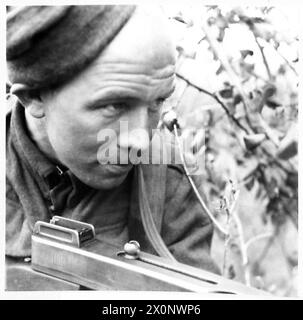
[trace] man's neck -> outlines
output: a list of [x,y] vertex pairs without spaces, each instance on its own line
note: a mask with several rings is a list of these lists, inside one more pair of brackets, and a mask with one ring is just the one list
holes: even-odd
[[41,152],[45,154],[48,159],[55,163],[60,163],[57,159],[55,152],[50,143],[48,137],[46,130],[45,122],[45,118],[38,118],[40,119],[35,118],[29,114],[25,108],[25,115],[26,123],[30,138],[31,138]]

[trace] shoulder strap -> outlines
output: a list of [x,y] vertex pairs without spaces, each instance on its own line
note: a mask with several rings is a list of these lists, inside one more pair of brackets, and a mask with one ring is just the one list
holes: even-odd
[[[161,230],[162,217],[164,209],[166,182],[166,173],[167,167],[164,165],[152,165],[152,170],[146,170],[145,177],[144,177],[142,165],[136,168],[136,173],[138,181],[138,193],[139,209],[143,227],[149,241],[159,256],[167,258],[172,261],[176,261],[172,254],[170,252],[162,239],[158,230]],[[148,182],[146,186],[145,182],[145,178]]]

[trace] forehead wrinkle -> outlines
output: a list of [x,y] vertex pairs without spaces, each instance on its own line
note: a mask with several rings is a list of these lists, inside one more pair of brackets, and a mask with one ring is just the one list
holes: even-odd
[[102,95],[110,94],[114,96],[115,89],[117,92],[117,98],[123,98],[123,92],[125,92],[125,96],[129,98],[139,98],[143,100],[150,101],[157,98],[161,98],[167,95],[169,95],[174,88],[174,77],[170,77],[169,79],[154,79],[151,81],[136,81],[130,82],[129,79],[112,79],[107,81],[103,81],[98,84],[97,91],[97,96]]
[[95,68],[94,66],[94,71],[96,70],[102,74],[104,73],[121,74],[143,74],[155,77],[156,78],[164,78],[169,76],[175,73],[175,63],[167,64],[164,66],[159,66],[157,67],[152,65],[152,61],[148,63],[144,62],[145,61],[140,62],[127,60],[128,61],[123,61],[119,60],[115,61],[106,61],[108,60],[100,62]]
[[170,82],[174,80],[175,78],[174,74],[170,75],[167,77],[154,77],[148,76],[144,74],[108,74],[104,75],[103,73],[103,77],[102,82],[119,82],[129,84],[129,85],[134,84],[142,84],[146,86],[156,87],[159,84],[163,84],[163,85]]
[[169,64],[164,66],[154,67],[142,62],[114,60],[107,60],[100,62],[92,68],[94,77],[98,78],[98,82],[94,86],[96,91],[103,90],[110,87],[122,88],[125,90],[129,90],[137,95],[144,95],[145,99],[150,99],[159,92],[165,97],[170,91],[171,93],[175,78],[175,64]]

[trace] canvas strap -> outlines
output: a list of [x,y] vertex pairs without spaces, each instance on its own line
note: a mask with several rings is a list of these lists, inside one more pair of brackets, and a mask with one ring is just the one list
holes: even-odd
[[[172,261],[176,261],[165,244],[158,230],[160,230],[161,226],[160,224],[163,211],[165,193],[166,181],[166,173],[167,167],[164,165],[156,165],[153,170],[149,171],[149,174],[153,174],[153,179],[151,180],[158,183],[149,183],[147,187],[146,186],[145,180],[142,167],[140,166],[137,167],[138,183],[139,187],[138,188],[139,209],[142,222],[145,231],[148,239],[152,246],[159,256],[167,258]],[[153,213],[156,218],[158,214],[159,219],[156,219],[159,225],[156,225],[153,217]],[[149,203],[149,199],[151,200]]]

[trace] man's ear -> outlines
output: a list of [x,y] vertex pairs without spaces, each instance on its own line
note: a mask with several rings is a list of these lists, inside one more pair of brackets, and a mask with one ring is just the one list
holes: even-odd
[[10,93],[16,95],[18,98],[20,102],[28,111],[33,117],[38,118],[43,118],[45,115],[42,99],[41,100],[40,94],[38,90],[34,90],[27,86],[27,85],[15,83],[14,85],[13,83],[10,89]]

